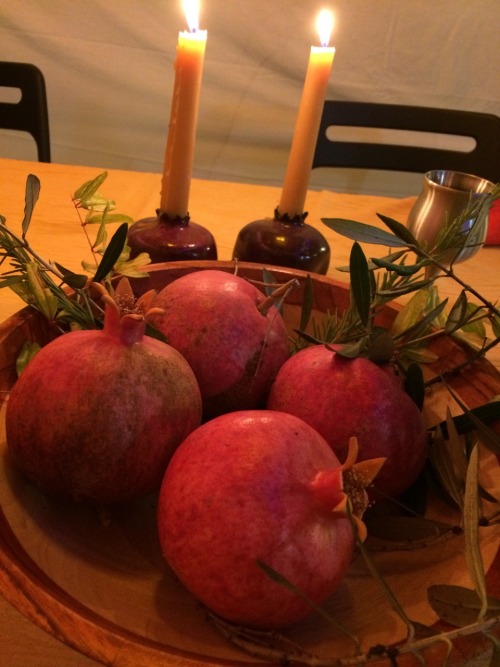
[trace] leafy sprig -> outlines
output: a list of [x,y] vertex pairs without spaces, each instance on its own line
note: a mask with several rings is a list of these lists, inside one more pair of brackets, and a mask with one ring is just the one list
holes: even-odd
[[[398,315],[391,331],[392,344],[387,345],[387,358],[395,357],[403,369],[413,360],[419,363],[436,360],[426,347],[429,341],[441,335],[447,335],[460,339],[475,350],[466,364],[485,354],[500,342],[500,308],[484,297],[472,286],[464,282],[455,270],[455,265],[462,254],[475,245],[491,203],[500,197],[500,185],[496,185],[491,193],[478,201],[473,201],[458,218],[446,224],[438,235],[433,248],[428,249],[426,242],[419,242],[405,226],[392,218],[378,214],[387,230],[352,220],[329,218],[321,219],[328,227],[354,241],[348,267],[339,267],[341,271],[349,271],[351,288],[351,306],[344,314],[332,313],[320,322],[313,322],[313,336],[317,341],[347,345],[347,354],[352,355],[352,340],[362,341],[358,352],[371,358],[375,341],[380,333],[376,323],[380,309],[401,296],[411,296],[410,300]],[[459,296],[450,307],[446,300],[440,300],[436,281],[444,276],[455,281],[461,288]],[[359,243],[382,245],[390,248],[391,252],[383,258],[366,258]],[[490,325],[494,338],[487,342],[485,325]],[[464,220],[473,220],[465,233]],[[380,359],[380,348],[374,348],[376,352]],[[338,351],[344,353],[341,346]]]
[[[26,184],[24,217],[21,226],[21,235],[17,235],[8,225],[4,217],[0,215],[0,265],[7,265],[9,269],[0,276],[0,287],[10,287],[28,304],[36,308],[62,332],[78,328],[89,329],[102,327],[103,312],[99,299],[94,298],[90,287],[92,283],[103,282],[111,292],[114,276],[142,277],[148,275],[140,269],[150,262],[149,256],[143,253],[131,260],[129,248],[126,243],[128,226],[132,219],[124,214],[110,212],[115,209],[115,202],[98,192],[107,177],[107,172],[103,172],[95,178],[86,182],[76,190],[72,199],[94,258],[94,263],[82,262],[82,267],[90,275],[77,273],[66,268],[58,262],[43,259],[31,245],[27,237],[40,189],[40,181],[35,175],[29,174]],[[87,229],[88,225],[98,225],[96,237],[92,242]],[[108,242],[107,224],[120,224]]]

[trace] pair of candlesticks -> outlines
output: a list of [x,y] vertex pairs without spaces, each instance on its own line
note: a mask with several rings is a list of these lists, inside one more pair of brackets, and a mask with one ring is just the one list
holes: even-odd
[[[330,247],[324,236],[314,227],[305,222],[307,213],[291,216],[276,209],[273,218],[266,218],[250,222],[239,231],[233,252],[233,259],[267,265],[283,266],[321,274],[327,274],[330,260]],[[441,227],[459,216],[473,198],[486,196],[494,188],[493,183],[477,176],[446,170],[433,170],[424,175],[423,188],[410,213],[407,225],[417,240],[427,242],[428,247],[432,247]],[[156,216],[135,222],[129,229],[128,242],[131,249],[131,258],[145,251],[154,263],[184,260],[217,260],[216,242],[210,231],[186,217],[171,218],[158,210]],[[479,236],[464,249],[454,261],[463,261],[469,258],[483,246],[487,231],[487,222],[477,227]],[[464,222],[464,235],[469,232],[475,221],[468,220]]]
[[[328,242],[318,230],[304,221],[308,213],[291,217],[286,214],[281,215],[276,208],[273,218],[266,218],[249,223],[240,230],[234,247],[233,258],[243,261],[294,268],[316,273],[327,274],[330,258],[330,250]],[[184,260],[217,260],[216,242],[210,231],[201,225],[190,220],[189,216],[172,218],[158,210],[156,216],[140,220],[131,225],[128,235],[128,243],[131,249],[131,258],[142,252],[147,252],[154,263]]]

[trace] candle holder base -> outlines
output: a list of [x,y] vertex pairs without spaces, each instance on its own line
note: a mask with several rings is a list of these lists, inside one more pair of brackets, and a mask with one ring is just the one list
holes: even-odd
[[156,217],[145,218],[135,222],[129,228],[127,242],[131,249],[130,259],[143,252],[147,252],[153,263],[187,260],[217,260],[216,242],[212,234],[204,227],[190,220],[190,216],[172,218],[158,210]]
[[233,258],[242,261],[254,262],[294,268],[326,275],[330,260],[330,249],[327,241],[319,231],[310,225],[305,223],[306,213],[292,217],[287,214],[282,215],[275,209],[274,218],[267,218],[251,222],[241,229],[238,235],[233,252]]

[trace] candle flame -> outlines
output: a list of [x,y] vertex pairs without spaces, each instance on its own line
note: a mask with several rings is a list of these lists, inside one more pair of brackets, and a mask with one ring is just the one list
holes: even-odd
[[320,42],[322,46],[328,46],[331,36],[333,29],[334,21],[333,14],[331,11],[324,9],[318,15],[316,22],[316,26],[319,36]]
[[183,10],[185,14],[188,26],[190,31],[193,32],[197,31],[199,27],[199,22],[200,4],[199,0],[183,0],[182,4],[183,6]]

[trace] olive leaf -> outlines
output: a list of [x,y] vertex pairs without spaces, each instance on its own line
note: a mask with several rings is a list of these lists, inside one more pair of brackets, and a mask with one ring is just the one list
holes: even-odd
[[350,257],[351,293],[361,322],[366,328],[368,325],[370,314],[371,297],[370,282],[370,275],[367,264],[366,258],[359,243],[355,242],[352,246]]
[[432,278],[426,279],[425,278],[420,280],[410,281],[398,287],[394,287],[389,290],[378,290],[377,293],[378,296],[388,297],[394,299],[411,293],[428,286],[432,284],[433,280]]
[[41,348],[40,344],[36,342],[26,341],[17,356],[16,361],[16,372],[18,377],[19,377],[29,362],[38,352]]
[[467,298],[465,290],[461,290],[459,296],[453,305],[449,313],[444,329],[446,333],[451,334],[462,326],[467,310]]
[[[496,399],[475,408],[470,409],[467,413],[454,416],[453,421],[457,433],[463,434],[477,429],[479,424],[486,425],[496,420],[500,420],[500,399]],[[441,422],[440,427],[444,430],[446,426],[446,422]],[[446,437],[446,430],[444,432]]]
[[25,192],[25,199],[24,218],[22,224],[22,234],[23,240],[26,235],[30,224],[33,211],[37,201],[38,201],[40,189],[40,182],[37,176],[29,174],[27,178]]
[[[412,338],[414,339],[424,335],[429,331],[431,326],[439,317],[446,307],[447,299],[445,299],[428,312],[422,311],[425,314],[419,318],[411,325],[393,336],[396,340],[403,337],[408,338]],[[401,320],[396,322],[396,326],[401,325]]]
[[420,322],[423,313],[429,312],[430,294],[431,287],[417,290],[403,307],[397,314],[391,326],[391,331],[394,337],[401,335],[411,327]]
[[485,321],[487,318],[487,310],[484,308],[468,301],[466,307],[463,321],[460,328],[462,332],[475,334],[485,340],[487,333],[486,335]]
[[332,344],[326,345],[326,347],[340,356],[352,359],[358,357],[366,346],[369,337],[366,337],[350,343],[338,344]]
[[57,262],[54,263],[64,277],[64,282],[70,287],[77,289],[81,289],[86,286],[87,280],[87,276],[82,274],[77,274],[67,269]]
[[494,314],[491,320],[491,324],[493,332],[496,338],[500,338],[500,318],[498,315]]
[[370,263],[376,268],[382,268],[396,273],[401,276],[410,276],[415,274],[422,270],[426,262],[418,262],[411,265],[407,265],[403,263],[396,263],[392,262],[379,258],[371,258]]
[[49,321],[53,321],[57,312],[58,306],[58,302],[57,298],[45,283],[42,277],[40,268],[36,262],[32,260],[26,263],[26,276],[30,292],[36,302],[37,306],[43,314]]
[[377,213],[377,215],[382,222],[388,227],[393,234],[394,234],[406,244],[404,245],[413,246],[418,246],[419,244],[416,239],[406,226],[391,218],[382,214]]
[[482,436],[482,442],[491,452],[500,457],[500,437],[490,429],[476,416],[475,412],[468,409],[468,408],[456,393],[449,385],[445,384],[448,391],[453,398],[464,413],[475,426],[478,434]]
[[428,349],[418,346],[413,347],[410,345],[406,345],[401,351],[405,358],[416,363],[423,364],[431,364],[436,362],[439,360],[439,356],[433,352]]
[[128,225],[124,222],[116,231],[112,237],[104,253],[98,268],[93,279],[94,282],[100,282],[106,278],[111,271],[118,260],[125,246],[128,230]]
[[321,218],[322,222],[328,227],[334,231],[354,241],[380,245],[384,245],[390,247],[406,247],[409,245],[396,236],[374,226],[361,223],[352,220],[337,218]]
[[444,491],[457,507],[462,508],[463,504],[464,483],[467,464],[464,443],[463,439],[456,434],[449,409],[447,411],[447,424],[448,436],[446,440],[440,428],[435,431],[429,452],[429,461]]
[[479,538],[479,526],[481,515],[481,508],[479,494],[478,476],[479,466],[479,446],[475,444],[470,454],[466,478],[464,504],[464,520],[465,554],[469,573],[480,601],[480,607],[477,617],[478,622],[482,622],[485,617],[488,607],[485,573]]
[[[482,607],[482,601],[477,591],[460,586],[454,585],[431,585],[428,589],[428,601],[432,608],[441,620],[457,627],[461,627],[475,623]],[[500,614],[500,600],[489,595],[487,598],[488,609],[487,614],[488,617]]]
[[406,542],[410,548],[412,543],[419,544],[429,544],[437,538],[453,531],[453,526],[437,521],[423,517],[403,516],[391,516],[389,521],[387,515],[371,517],[365,521],[368,529],[369,539],[374,537],[392,542]]
[[330,614],[312,600],[300,589],[264,561],[257,559],[256,563],[272,581],[274,581],[299,597],[307,603],[320,615],[329,623],[338,630],[350,638],[354,644],[358,654],[361,653],[361,647],[358,638],[348,630],[341,624]]

